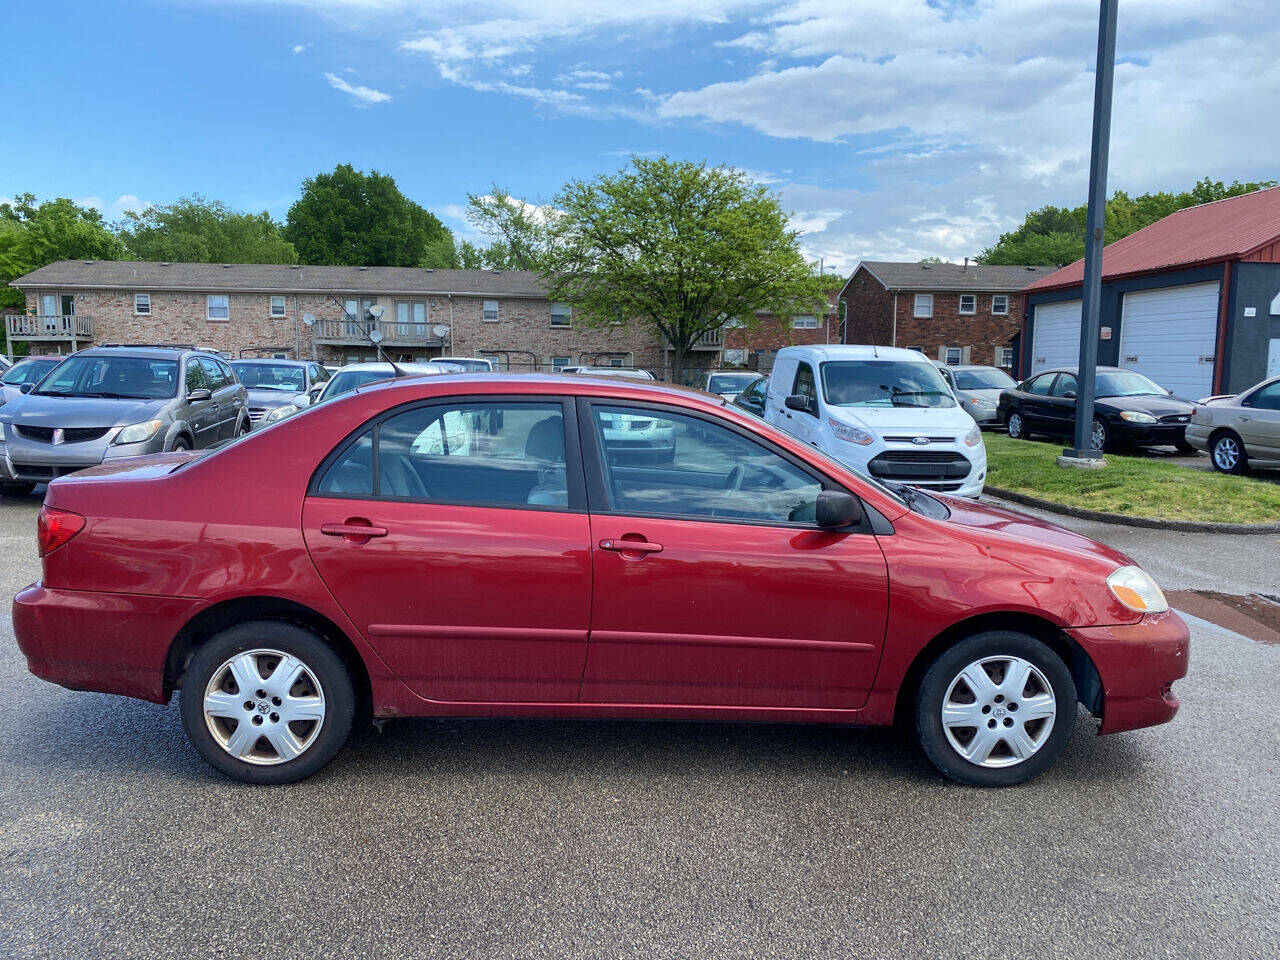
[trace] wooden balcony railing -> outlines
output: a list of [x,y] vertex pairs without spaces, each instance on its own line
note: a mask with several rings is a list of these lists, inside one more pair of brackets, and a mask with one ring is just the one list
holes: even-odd
[[[367,345],[371,343],[369,335],[375,328],[375,324],[368,321],[362,322],[349,319],[318,319],[313,327],[313,339],[318,343],[341,345]],[[409,322],[402,323],[391,320],[380,320],[376,324],[376,329],[382,334],[382,344],[396,346],[442,346],[442,340],[432,332],[434,324]]]
[[64,341],[73,342],[93,339],[93,323],[91,317],[80,315],[56,315],[44,316],[6,314],[4,320],[9,340],[41,341]]

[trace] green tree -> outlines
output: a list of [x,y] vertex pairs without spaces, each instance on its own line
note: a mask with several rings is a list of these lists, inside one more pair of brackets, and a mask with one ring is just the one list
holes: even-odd
[[283,235],[294,247],[301,263],[358,266],[420,266],[428,256],[439,255],[438,241],[451,234],[434,215],[402,194],[392,177],[375,171],[368,174],[342,163],[331,172],[303,180],[301,197],[289,209]]
[[487,247],[475,249],[483,266],[492,269],[538,270],[544,267],[549,246],[549,225],[547,221],[545,204],[531,203],[515,198],[506,190],[494,184],[487,195],[468,194],[467,220],[472,227],[491,240]]
[[116,260],[125,258],[126,252],[120,240],[107,226],[100,212],[92,208],[79,206],[69,199],[61,198],[38,204],[32,194],[22,194],[10,203],[0,204],[0,308],[9,309],[20,308],[25,304],[22,291],[8,286],[9,281],[47,264],[66,259]]
[[[1084,256],[1087,204],[1072,208],[1046,206],[1028,214],[1020,227],[1001,236],[997,242],[979,255],[978,262],[986,264],[1018,264],[1059,266],[1076,261]],[[1105,238],[1108,243],[1128,235],[1180,209],[1244,194],[1275,185],[1276,181],[1246,182],[1233,181],[1230,185],[1205,177],[1190,190],[1175,194],[1165,192],[1149,193],[1133,198],[1123,191],[1116,191],[1107,202],[1105,213]]]
[[281,236],[280,225],[265,212],[255,214],[236,211],[219,201],[210,201],[196,194],[167,205],[149,207],[141,213],[128,212],[121,230],[121,238],[131,256],[139,260],[211,263],[258,263],[291,264],[298,262],[292,245]]
[[682,381],[687,352],[699,339],[731,318],[753,318],[757,309],[783,317],[823,310],[822,283],[799,250],[798,239],[775,195],[736,169],[658,158],[633,157],[629,168],[588,181],[570,181],[555,200],[546,242],[541,246],[541,271],[552,299],[573,303],[581,323],[598,327],[641,323],[666,339],[674,354],[672,379]]

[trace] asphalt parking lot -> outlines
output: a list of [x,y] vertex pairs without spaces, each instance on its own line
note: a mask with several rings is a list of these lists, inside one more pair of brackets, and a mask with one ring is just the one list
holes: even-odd
[[[7,599],[38,574],[33,531],[38,499],[0,501],[4,612],[0,619],[0,957],[747,957],[1274,957],[1280,934],[1280,729],[1274,705],[1280,650],[1195,621],[1191,675],[1177,687],[1185,705],[1173,724],[1099,739],[1084,715],[1063,759],[1039,781],[1014,790],[980,791],[951,785],[897,732],[776,725],[400,720],[379,733],[363,728],[333,765],[309,781],[283,788],[244,787],[216,776],[187,747],[175,708],[64,690],[28,676],[8,624]],[[1144,530],[1127,550],[1157,556],[1188,580],[1202,579],[1168,545],[1208,557],[1204,576],[1275,576],[1241,569],[1240,548],[1275,557],[1266,537],[1164,541]]]

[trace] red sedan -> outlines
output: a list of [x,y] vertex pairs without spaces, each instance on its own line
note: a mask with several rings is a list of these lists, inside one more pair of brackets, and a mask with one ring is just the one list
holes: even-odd
[[165,455],[93,468],[52,482],[38,526],[44,577],[14,600],[15,633],[33,674],[73,689],[112,692],[165,703],[178,688],[184,729],[203,758],[226,775],[255,783],[291,782],[321,769],[343,747],[355,716],[607,717],[790,721],[875,725],[910,720],[926,753],[945,774],[970,785],[1011,785],[1041,774],[1065,748],[1081,702],[1109,733],[1167,722],[1179,707],[1170,687],[1187,672],[1188,632],[1150,577],[1117,552],[1073,533],[992,506],[880,485],[704,393],[619,379],[472,375],[397,380],[357,390],[210,453]]

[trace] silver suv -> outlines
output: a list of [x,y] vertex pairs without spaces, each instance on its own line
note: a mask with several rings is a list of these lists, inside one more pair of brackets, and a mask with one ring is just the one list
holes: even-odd
[[176,450],[202,449],[249,431],[247,392],[223,358],[213,353],[184,347],[95,347],[72,354],[35,385],[23,384],[22,395],[0,407],[3,442],[0,454],[0,495],[28,494],[37,484],[109,460]]

